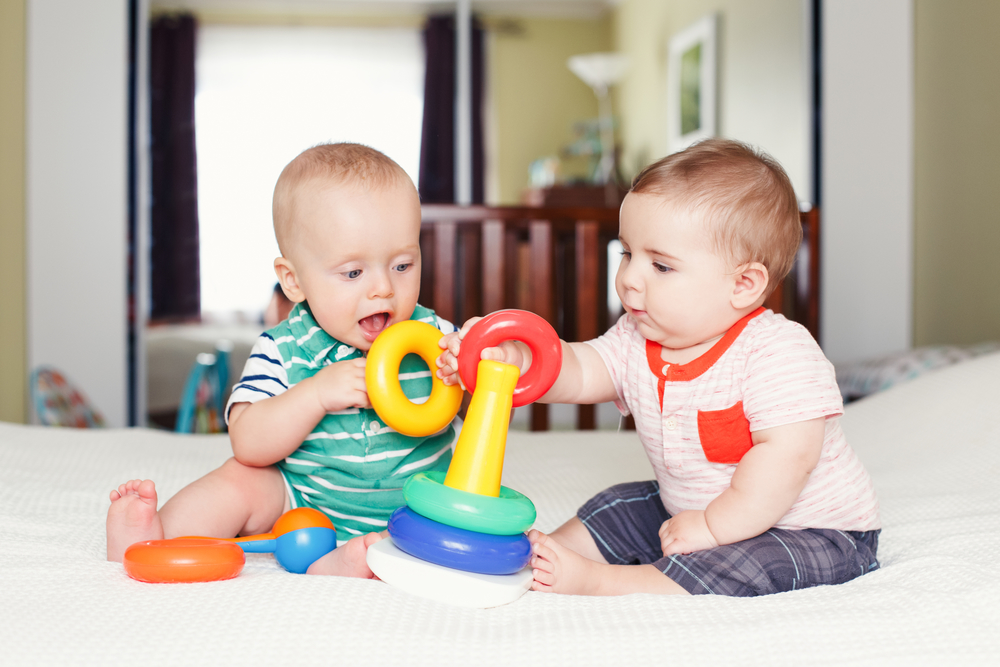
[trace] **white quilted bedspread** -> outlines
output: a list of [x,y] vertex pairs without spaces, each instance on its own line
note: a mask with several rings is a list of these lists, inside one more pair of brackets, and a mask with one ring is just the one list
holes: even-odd
[[[455,608],[415,598],[379,582],[295,575],[282,571],[269,555],[249,555],[245,571],[235,580],[203,584],[149,585],[128,579],[120,564],[105,562],[104,523],[110,489],[130,478],[154,478],[163,499],[227,458],[226,437],[181,436],[144,430],[74,431],[0,424],[0,664],[277,665],[623,665],[666,664],[687,665],[1000,664],[1000,355],[992,355],[947,368],[849,406],[844,429],[875,478],[882,505],[881,570],[841,586],[816,588],[754,599],[636,595],[612,598],[557,596],[531,592],[508,606],[484,610]],[[649,468],[633,433],[511,433],[504,482],[535,500],[541,530],[555,528],[593,493],[613,483],[648,478]]]

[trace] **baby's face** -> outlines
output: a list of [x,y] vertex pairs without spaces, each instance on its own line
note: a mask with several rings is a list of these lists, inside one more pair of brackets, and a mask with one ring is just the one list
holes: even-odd
[[412,185],[402,183],[372,191],[350,184],[310,184],[300,189],[292,223],[296,227],[288,253],[295,270],[295,277],[319,325],[334,338],[362,350],[368,350],[376,337],[390,325],[410,318],[417,302],[420,283],[420,204]]
[[616,290],[627,312],[637,323],[641,335],[669,349],[684,349],[718,338],[736,321],[731,303],[734,269],[727,260],[714,251],[705,225],[699,214],[691,212],[687,207],[673,205],[669,199],[656,195],[631,193],[624,199],[620,219],[620,237],[624,251],[616,277]]

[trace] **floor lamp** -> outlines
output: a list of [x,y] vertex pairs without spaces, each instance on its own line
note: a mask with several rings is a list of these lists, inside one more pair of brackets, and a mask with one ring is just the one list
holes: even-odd
[[601,156],[598,168],[598,178],[605,187],[605,203],[609,206],[616,206],[618,202],[617,184],[614,178],[615,156],[613,120],[609,89],[623,77],[628,65],[626,56],[615,53],[593,53],[570,57],[567,64],[570,70],[593,89],[599,104],[599,123],[601,150]]

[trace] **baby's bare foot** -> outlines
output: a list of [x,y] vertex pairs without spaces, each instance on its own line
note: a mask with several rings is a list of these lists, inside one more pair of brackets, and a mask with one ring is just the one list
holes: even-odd
[[532,548],[533,555],[531,561],[534,580],[531,590],[566,594],[589,595],[597,594],[593,584],[597,579],[593,570],[601,565],[583,556],[560,544],[550,536],[532,529],[528,535]]
[[109,495],[112,503],[109,509],[106,522],[107,538],[107,557],[109,561],[121,562],[126,548],[137,542],[148,540],[163,539],[163,528],[156,510],[157,506],[157,496],[154,483],[150,480],[132,480],[121,485]]
[[333,575],[338,576],[372,579],[376,577],[367,564],[366,557],[368,548],[383,537],[378,533],[369,533],[365,535],[353,538],[311,564],[307,570],[307,574]]

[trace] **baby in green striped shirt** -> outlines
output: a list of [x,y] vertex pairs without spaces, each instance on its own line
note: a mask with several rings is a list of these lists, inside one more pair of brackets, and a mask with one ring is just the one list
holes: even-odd
[[[447,470],[456,429],[452,425],[426,438],[403,436],[381,422],[370,406],[365,383],[365,354],[377,336],[392,324],[411,318],[429,322],[448,334],[456,329],[417,303],[420,281],[420,203],[413,182],[397,164],[377,150],[355,144],[327,144],[308,149],[288,164],[277,181],[273,202],[274,229],[281,254],[273,263],[282,291],[295,305],[287,319],[261,335],[225,409],[234,456],[219,468],[188,485],[157,510],[156,485],[150,480],[130,480],[112,491],[107,521],[107,559],[121,562],[125,549],[135,542],[189,535],[227,537],[268,532],[281,514],[294,507],[311,506],[327,514],[336,527],[339,547],[310,566],[309,573],[372,578],[365,561],[367,548],[382,537],[389,514],[403,503],[401,488],[407,476],[426,470]],[[422,361],[408,360],[401,369],[402,390],[417,403],[430,394],[431,372]]]

